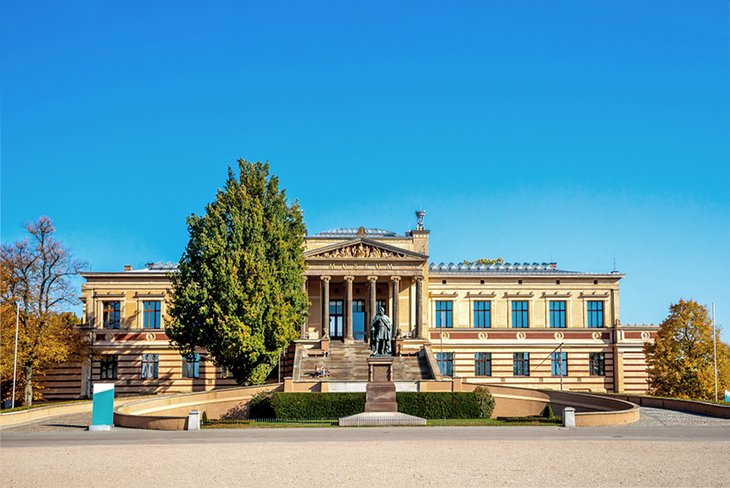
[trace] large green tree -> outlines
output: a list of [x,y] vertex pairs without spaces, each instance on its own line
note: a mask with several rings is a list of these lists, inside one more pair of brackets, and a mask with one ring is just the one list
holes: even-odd
[[[715,398],[713,352],[713,326],[706,307],[691,300],[687,301],[680,299],[678,303],[671,305],[669,316],[661,323],[655,342],[646,344],[645,351],[649,368],[649,388],[651,394],[659,396],[710,400]],[[730,387],[730,357],[728,346],[720,341],[718,329],[717,334],[718,380],[720,392]]]
[[284,189],[280,191],[278,177],[269,175],[269,163],[238,160],[239,176],[230,167],[225,187],[217,192],[216,199],[206,207],[205,215],[188,217],[189,242],[179,264],[179,272],[172,274],[173,290],[169,313],[173,321],[167,330],[171,344],[186,355],[204,349],[214,363],[230,371],[239,384],[261,384],[277,363],[279,355],[298,335],[298,331],[305,320],[309,303],[302,286],[305,265],[303,253],[305,230],[301,210],[296,201],[289,206]]

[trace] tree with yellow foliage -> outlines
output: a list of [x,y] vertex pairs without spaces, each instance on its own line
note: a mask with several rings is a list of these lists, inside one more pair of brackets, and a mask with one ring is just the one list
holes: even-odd
[[[681,299],[678,303],[670,305],[670,314],[661,324],[655,342],[645,344],[645,352],[649,369],[649,390],[652,395],[681,398],[711,400],[715,398],[713,351],[713,326],[706,307],[694,301]],[[718,388],[720,392],[730,387],[730,347],[720,341],[718,329],[717,334]]]
[[78,273],[84,263],[74,258],[54,236],[55,230],[49,217],[42,217],[36,221],[26,225],[28,237],[13,244],[3,243],[0,249],[0,369],[4,397],[10,397],[14,359],[16,304],[20,307],[18,338],[18,391],[23,391],[24,405],[31,405],[34,397],[40,397],[37,387],[37,375],[53,365],[74,359],[85,352],[82,332],[77,327],[78,318],[66,308],[77,300],[69,279]]

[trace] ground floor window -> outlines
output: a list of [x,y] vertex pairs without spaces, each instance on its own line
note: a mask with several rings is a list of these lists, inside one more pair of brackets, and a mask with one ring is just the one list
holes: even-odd
[[513,354],[513,376],[529,376],[529,352],[519,352]]
[[589,353],[589,374],[592,376],[605,376],[605,354],[601,352],[595,352],[593,353]]
[[183,378],[199,378],[200,374],[200,354],[196,353],[184,355],[182,359],[183,362],[182,367]]
[[491,376],[491,353],[487,352],[476,352],[475,355],[475,376]]
[[446,353],[442,352],[440,353],[436,353],[436,358],[438,366],[440,371],[443,376],[453,376],[453,353]]
[[568,376],[567,352],[553,352],[551,355],[551,372],[552,376]]
[[159,371],[159,354],[142,354],[142,360],[141,379],[157,379]]
[[118,355],[102,355],[100,363],[100,367],[99,378],[102,380],[106,380],[117,379],[118,371]]

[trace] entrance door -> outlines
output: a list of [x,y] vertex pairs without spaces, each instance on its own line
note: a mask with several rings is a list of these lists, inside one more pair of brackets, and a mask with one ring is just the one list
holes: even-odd
[[361,341],[365,339],[366,324],[365,301],[363,300],[353,300],[353,312],[352,316],[353,324],[353,336],[355,340],[361,340]]
[[329,335],[331,339],[343,339],[343,300],[330,300],[330,314]]

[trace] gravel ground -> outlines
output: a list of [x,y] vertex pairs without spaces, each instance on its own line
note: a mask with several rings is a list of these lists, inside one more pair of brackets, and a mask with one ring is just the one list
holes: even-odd
[[17,432],[21,433],[40,432],[59,432],[73,430],[85,430],[91,423],[92,412],[81,413],[58,416],[32,423],[23,424],[18,426],[5,428],[0,432],[5,433]]
[[655,408],[641,407],[641,416],[639,421],[633,424],[637,426],[664,426],[668,427],[687,426],[730,426],[730,419],[724,419],[695,414]]

